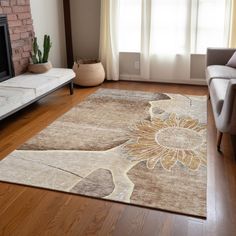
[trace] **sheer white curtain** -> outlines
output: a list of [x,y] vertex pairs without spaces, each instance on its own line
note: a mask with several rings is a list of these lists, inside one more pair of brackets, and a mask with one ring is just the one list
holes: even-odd
[[193,20],[197,26],[195,31],[192,36],[194,40],[192,42],[192,51],[198,53],[202,54],[206,53],[206,48],[209,44],[210,47],[227,47],[229,43],[229,39],[231,8],[231,4],[236,0],[193,0],[193,2],[196,6],[197,12],[197,16]]
[[141,6],[142,8],[141,13],[142,17],[141,24],[141,32],[140,36],[141,40],[140,61],[140,76],[143,80],[147,80],[150,79],[150,37],[152,9],[152,0],[142,0]]
[[119,80],[119,24],[119,0],[101,0],[101,17],[100,36],[100,40],[99,57],[105,69],[106,73],[106,79],[109,80]]
[[190,43],[191,1],[187,0],[152,0],[151,11],[150,43],[149,51],[150,59],[149,58],[150,66],[150,79],[159,81],[164,80],[186,80],[190,78]]
[[206,47],[226,47],[228,44],[228,38],[230,11],[230,5],[233,0],[120,0],[121,7],[120,8],[120,51],[123,52],[140,52],[140,76],[134,78],[142,80],[167,81],[185,81],[190,79],[190,70],[191,54],[206,54]]
[[190,77],[190,44],[191,0],[120,0],[121,5],[120,12],[120,52],[140,52],[140,80],[184,80]]
[[207,47],[228,47],[229,32],[230,8],[232,0],[151,0],[152,2],[151,26],[150,35],[150,79],[161,81],[185,81],[190,79],[190,67],[191,54],[205,54]]
[[190,80],[190,66],[191,54],[204,54],[207,47],[223,47],[228,45],[229,32],[230,6],[233,0],[101,0],[101,26],[100,49],[100,58],[106,70],[107,79],[112,80],[119,80],[119,52],[140,52],[140,80],[169,81],[175,82]]

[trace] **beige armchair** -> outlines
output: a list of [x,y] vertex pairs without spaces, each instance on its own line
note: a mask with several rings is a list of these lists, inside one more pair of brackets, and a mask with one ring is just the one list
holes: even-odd
[[210,48],[208,48],[207,53],[207,58],[206,77],[209,89],[209,93],[211,100],[215,122],[218,132],[217,148],[220,151],[221,142],[223,133],[228,133],[232,135],[236,135],[236,69],[225,65],[228,64],[227,63],[236,50],[236,49]]

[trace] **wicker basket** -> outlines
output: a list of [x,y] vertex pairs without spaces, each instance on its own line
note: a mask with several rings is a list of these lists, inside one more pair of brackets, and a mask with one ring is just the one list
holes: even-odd
[[74,83],[81,86],[97,86],[104,82],[105,76],[105,72],[102,63],[94,60],[81,60],[79,61],[74,63],[73,69],[76,74],[76,78],[74,79]]

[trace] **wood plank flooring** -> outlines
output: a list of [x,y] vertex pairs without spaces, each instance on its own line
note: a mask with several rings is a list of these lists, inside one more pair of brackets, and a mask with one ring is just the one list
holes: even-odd
[[[233,157],[232,148],[229,136],[225,135],[223,139],[223,155],[216,152],[216,131],[209,100],[208,102],[208,201],[208,216],[205,220],[138,207],[83,197],[57,192],[0,182],[0,235],[23,236],[49,235],[54,236],[73,235],[77,236],[92,235],[99,235],[104,236],[109,235],[126,236],[130,235],[141,236],[163,235],[182,236],[186,235],[193,236],[207,235],[212,236],[230,236],[236,235],[236,163]],[[74,106],[98,88],[76,88],[73,96],[69,95],[68,89],[63,88],[37,103],[0,122],[0,160],[17,148],[27,140]],[[207,87],[181,85],[129,82],[107,82],[101,86],[105,88],[124,89],[186,94],[193,95],[207,95]]]

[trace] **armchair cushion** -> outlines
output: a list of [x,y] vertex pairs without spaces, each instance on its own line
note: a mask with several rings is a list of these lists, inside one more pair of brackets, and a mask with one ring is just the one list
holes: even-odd
[[213,78],[220,78],[226,80],[232,79],[236,78],[236,70],[234,68],[223,65],[210,65],[212,66],[208,66],[206,70],[206,77],[208,85],[210,85]]

